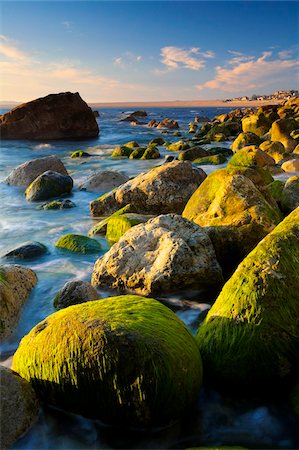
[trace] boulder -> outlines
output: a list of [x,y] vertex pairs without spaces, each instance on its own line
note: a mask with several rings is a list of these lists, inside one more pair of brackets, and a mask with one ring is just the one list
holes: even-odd
[[75,159],[76,158],[85,158],[93,156],[87,152],[80,150],[76,150],[78,151],[73,152],[70,157],[71,158]]
[[288,172],[298,172],[299,170],[299,158],[293,158],[295,159],[291,159],[283,163],[281,167],[283,171]]
[[72,305],[79,304],[85,302],[99,299],[100,297],[96,290],[90,283],[84,281],[78,280],[66,282],[63,287],[57,294],[54,299],[53,304],[56,309],[62,309],[68,307]]
[[82,99],[78,93],[67,93],[52,94],[23,104],[17,107],[0,117],[0,135],[1,139],[25,139],[38,140],[92,138],[96,137],[99,132],[98,125],[91,109]]
[[289,375],[295,374],[299,359],[299,323],[298,319],[299,285],[299,208],[297,208],[256,246],[254,250],[244,259],[230,279],[226,283],[203,323],[198,329],[197,340],[203,359],[206,379],[216,381],[218,387],[226,383],[234,392],[245,391],[250,387],[256,392],[288,380]]
[[140,147],[138,143],[135,141],[131,141],[124,144],[124,146],[128,148],[134,149]]
[[60,159],[53,155],[48,157],[38,158],[24,163],[16,167],[5,180],[5,183],[11,185],[28,187],[37,177],[47,171],[52,171],[57,172],[64,175],[69,175],[65,167]]
[[27,242],[19,246],[8,252],[3,256],[3,258],[10,259],[21,259],[25,260],[30,259],[35,259],[40,257],[47,253],[47,247],[39,242]]
[[262,141],[261,141],[260,137],[253,133],[249,132],[243,132],[239,134],[239,135],[234,141],[231,147],[233,152],[235,152],[246,146],[251,145],[255,145],[259,146]]
[[66,199],[64,200],[56,200],[48,202],[40,206],[41,209],[48,210],[55,210],[59,209],[60,210],[65,209],[69,209],[77,206],[70,200]]
[[279,180],[275,180],[268,185],[267,188],[270,194],[275,200],[281,209],[281,201],[282,193],[284,188],[284,184],[283,182]]
[[27,299],[32,289],[37,284],[37,278],[35,273],[31,269],[16,265],[8,264],[10,265],[0,265],[0,341],[7,338],[12,332],[18,321],[21,308]]
[[225,156],[222,154],[214,154],[216,155],[211,155],[196,159],[192,162],[195,164],[204,165],[215,165],[224,164],[227,160],[226,156]]
[[147,113],[145,111],[141,110],[139,111],[135,111],[129,114],[129,115],[119,121],[124,121],[133,122],[137,124],[138,124],[138,118],[143,117],[147,117]]
[[160,145],[158,146],[164,145],[165,141],[163,138],[159,137],[153,139],[149,142],[149,146],[154,145]]
[[255,247],[258,242],[278,224],[282,217],[276,203],[272,204],[268,202],[262,194],[248,177],[225,169],[221,169],[210,174],[194,193],[186,205],[182,215],[186,218],[205,228],[214,244],[218,260],[223,268],[230,270]]
[[267,119],[263,113],[256,114],[253,114],[249,116],[242,119],[242,128],[243,132],[250,132],[260,137],[266,134],[269,130],[271,126],[271,122]]
[[144,148],[139,147],[134,149],[133,149],[131,153],[130,154],[129,158],[132,159],[141,159],[141,158],[145,152],[146,149]]
[[206,116],[196,116],[194,120],[195,123],[202,123],[210,121],[210,119]]
[[112,218],[125,213],[132,213],[136,212],[133,206],[129,204],[124,207],[118,210],[108,217],[105,218],[96,223],[89,231],[87,235],[92,236],[96,234],[105,234],[107,230],[107,225],[109,220]]
[[142,156],[141,155],[141,160],[158,159],[160,158],[160,153],[157,147],[156,147],[152,145],[145,149],[145,150]]
[[284,212],[288,214],[299,206],[299,176],[291,176],[286,182],[282,191],[281,196],[281,207]]
[[117,242],[128,230],[137,225],[141,223],[145,223],[154,216],[149,215],[145,215],[133,213],[122,213],[124,214],[112,215],[107,222],[107,226],[106,237],[110,242]]
[[178,160],[183,161],[187,160],[192,161],[196,160],[195,159],[204,157],[208,155],[208,151],[198,146],[195,146],[181,152],[178,156]]
[[170,151],[183,151],[187,149],[189,149],[190,145],[186,142],[182,141],[176,141],[178,142],[171,143],[171,144],[167,146],[167,150]]
[[208,155],[218,155],[220,154],[224,156],[228,157],[233,155],[233,151],[229,148],[225,147],[223,147],[217,146],[219,147],[214,147],[207,149]]
[[92,277],[92,284],[99,287],[116,289],[119,291],[132,292],[142,295],[164,294],[190,288],[213,290],[221,285],[222,279],[222,272],[216,258],[213,246],[207,234],[202,228],[178,215],[169,214],[159,216],[145,223],[137,225],[123,235],[102,258],[98,259],[95,264]]
[[57,172],[51,171],[47,171],[37,177],[27,188],[25,192],[26,200],[29,201],[40,201],[49,199],[54,197],[58,197],[65,194],[69,194],[71,192],[73,185],[73,181],[71,177],[67,175],[63,175]]
[[298,128],[298,122],[293,119],[279,119],[272,124],[271,131],[271,139],[274,141],[279,141],[284,145],[285,151],[291,153],[295,148],[298,142],[290,136],[290,132]]
[[143,214],[151,214],[155,215],[173,212],[180,214],[183,210],[189,198],[205,178],[206,174],[203,170],[193,167],[189,161],[175,161],[153,168],[147,172],[139,175],[121,186],[115,190],[90,203],[91,214],[94,216],[107,216],[130,203],[133,206],[136,212]]
[[55,246],[59,248],[74,252],[85,253],[97,253],[101,250],[101,246],[99,242],[86,236],[74,234],[67,234],[63,236],[56,242]]
[[92,192],[106,192],[111,190],[115,188],[128,181],[129,177],[122,173],[115,171],[100,171],[102,172],[97,172],[92,175],[84,182],[80,185],[79,189],[82,190]]
[[114,149],[111,156],[114,158],[129,157],[132,152],[133,152],[134,148],[125,146],[126,145],[121,145],[123,146],[119,146]]
[[166,118],[167,119],[163,119],[157,126],[158,129],[165,128],[169,130],[178,129],[179,127],[178,122],[174,120]]
[[0,366],[0,396],[1,400],[0,405],[0,448],[4,450],[9,448],[23,435],[24,435],[37,419],[39,409],[39,405],[37,397],[32,387],[27,381],[23,379],[10,369]]
[[229,161],[228,166],[256,167],[256,166],[260,167],[271,166],[275,165],[275,160],[268,154],[255,146],[246,146],[236,152]]
[[197,399],[202,380],[202,368],[200,355],[195,340],[185,324],[168,308],[156,300],[133,296],[120,296],[74,305],[56,312],[34,327],[28,335],[24,337],[13,359],[13,369],[30,382],[39,396],[47,403],[86,416],[99,419],[103,422],[123,427],[141,427],[164,426],[184,416]]
[[277,141],[271,141],[267,140],[267,141],[262,142],[259,147],[262,151],[266,152],[269,155],[274,159],[275,163],[277,163],[282,160],[285,154],[285,149],[282,143]]

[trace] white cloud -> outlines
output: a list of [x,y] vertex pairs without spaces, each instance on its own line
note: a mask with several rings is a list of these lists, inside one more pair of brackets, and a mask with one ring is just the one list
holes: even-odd
[[168,69],[174,69],[185,68],[193,70],[199,70],[205,66],[205,62],[201,59],[199,59],[199,50],[201,49],[195,47],[188,50],[182,48],[171,46],[161,48],[162,64],[166,65]]
[[30,55],[20,50],[11,40],[6,37],[2,35],[0,37],[0,55],[9,59],[11,59],[19,61],[28,61],[31,59]]
[[115,57],[113,60],[114,65],[115,65],[122,68],[126,68],[126,67],[138,62],[139,62],[142,60],[142,56],[141,55],[137,55],[129,51],[126,52],[121,55],[123,56]]
[[291,50],[283,50],[278,53],[279,57],[279,58],[283,59],[287,59],[292,58],[293,54],[293,51]]
[[293,59],[282,59],[278,58],[270,60],[268,59],[272,56],[272,52],[266,51],[259,58],[247,57],[247,61],[245,55],[239,54],[234,58],[229,61],[227,66],[216,66],[216,74],[214,78],[202,84],[195,86],[200,90],[207,88],[212,89],[219,89],[226,92],[235,92],[264,87],[275,81],[284,80],[287,76],[291,76],[286,71],[294,69],[299,66],[299,60]]

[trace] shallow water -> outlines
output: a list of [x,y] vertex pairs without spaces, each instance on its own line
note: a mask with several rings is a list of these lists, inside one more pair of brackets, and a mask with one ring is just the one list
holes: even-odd
[[[0,255],[29,240],[40,241],[48,247],[48,253],[37,260],[20,263],[29,266],[37,273],[39,281],[23,309],[19,323],[13,335],[0,346],[2,362],[10,365],[11,358],[21,338],[36,324],[54,311],[52,303],[57,292],[67,280],[78,279],[89,281],[95,260],[101,255],[71,254],[55,247],[55,243],[61,235],[69,232],[86,234],[95,221],[89,215],[89,202],[102,194],[85,192],[78,189],[79,184],[97,170],[119,170],[132,177],[162,162],[161,161],[115,160],[110,157],[114,147],[133,140],[145,145],[152,139],[161,135],[161,131],[141,126],[134,127],[119,121],[122,115],[121,109],[102,109],[98,118],[101,132],[97,139],[85,141],[2,141],[0,151]],[[209,444],[241,444],[250,448],[299,448],[299,441],[294,419],[286,404],[266,405],[256,401],[251,404],[226,398],[215,392],[205,389],[201,393],[195,412],[185,422],[163,430],[155,430],[150,433],[119,430],[104,426],[97,422],[44,407],[38,421],[29,433],[12,447],[19,449],[89,449],[120,448],[180,448]],[[77,205],[74,209],[48,211],[37,209],[38,204],[26,202],[23,189],[6,185],[2,182],[14,167],[28,160],[54,154],[60,157],[74,180],[73,194],[69,198]],[[193,110],[182,108],[178,109],[150,109],[148,120],[168,117],[178,119],[182,132],[187,131],[189,122],[197,115],[206,115],[210,118],[230,110],[225,108],[209,108]],[[174,307],[178,315],[194,332],[209,307],[207,298],[203,296],[196,299],[200,302],[192,307]],[[85,160],[71,159],[70,154],[77,149],[88,151],[93,156]],[[102,254],[109,248],[107,240],[97,236],[102,245]],[[170,135],[163,135],[166,140],[175,141],[181,138]],[[215,170],[215,166],[203,166],[206,173]],[[185,296],[183,292],[179,298],[170,299],[175,304]],[[160,147],[162,155],[168,154],[164,148]],[[107,296],[107,292],[99,291],[100,295]]]

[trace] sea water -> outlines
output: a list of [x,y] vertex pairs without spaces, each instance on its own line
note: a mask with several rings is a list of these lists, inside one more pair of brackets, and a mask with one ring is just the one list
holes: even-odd
[[[89,202],[105,192],[86,192],[79,189],[80,184],[96,171],[116,170],[132,177],[162,163],[162,160],[149,160],[111,159],[113,147],[135,140],[143,147],[153,138],[162,136],[168,141],[175,141],[181,138],[171,134],[161,135],[161,131],[143,126],[132,126],[127,122],[120,121],[126,111],[116,109],[101,109],[99,119],[100,133],[98,138],[79,141],[1,141],[0,153],[0,256],[27,241],[39,241],[47,246],[49,253],[33,261],[20,263],[37,272],[38,282],[22,310],[21,317],[14,333],[0,347],[2,364],[10,365],[12,356],[22,338],[34,326],[54,311],[53,300],[58,291],[68,281],[76,279],[89,281],[96,259],[110,249],[105,237],[95,236],[102,244],[102,251],[96,255],[70,253],[55,247],[55,243],[63,234],[70,233],[86,234],[96,222],[89,214]],[[84,418],[47,407],[43,407],[38,421],[25,437],[19,440],[12,448],[21,449],[91,449],[120,448],[183,448],[202,445],[243,445],[252,448],[295,448],[299,446],[299,440],[295,422],[287,403],[265,404],[255,401],[250,404],[224,397],[214,391],[203,389],[195,412],[178,425],[161,430],[153,430],[149,433],[119,430]],[[48,210],[38,209],[39,203],[26,202],[23,188],[6,185],[3,181],[16,166],[26,161],[50,155],[57,155],[63,162],[74,181],[74,188],[69,198],[76,204],[75,208],[63,210]],[[167,118],[178,120],[183,136],[188,130],[188,124],[198,115],[212,118],[216,115],[228,112],[230,108],[200,108],[191,110],[187,108],[161,109],[147,109],[148,115],[145,121]],[[205,297],[192,306],[176,307],[176,312],[194,332],[209,306]],[[76,150],[85,150],[93,156],[85,159],[71,159],[70,155]],[[181,298],[168,298],[176,306],[184,297],[183,293]],[[207,173],[215,170],[215,166],[202,166]],[[167,152],[164,147],[159,147],[162,157],[173,152]],[[108,294],[103,291],[99,291],[102,297]]]

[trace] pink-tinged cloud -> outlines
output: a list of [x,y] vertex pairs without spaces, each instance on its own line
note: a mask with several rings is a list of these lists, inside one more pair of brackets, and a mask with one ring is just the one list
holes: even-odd
[[265,52],[257,59],[244,60],[245,56],[241,55],[237,56],[229,62],[229,67],[216,66],[216,74],[215,78],[204,83],[196,86],[197,90],[202,90],[206,88],[211,89],[219,89],[225,92],[236,92],[251,89],[260,88],[269,84],[269,82],[277,81],[285,79],[286,75],[286,71],[296,68],[299,64],[299,60],[295,59],[279,59],[271,60],[267,59],[273,54],[270,52]]
[[9,59],[11,59],[19,61],[28,61],[31,59],[29,55],[18,48],[6,37],[2,35],[0,35],[0,55]]
[[191,48],[189,50],[177,47],[169,46],[161,48],[162,64],[166,65],[168,69],[174,69],[185,68],[193,70],[199,70],[205,67],[205,62],[199,58],[199,48]]

